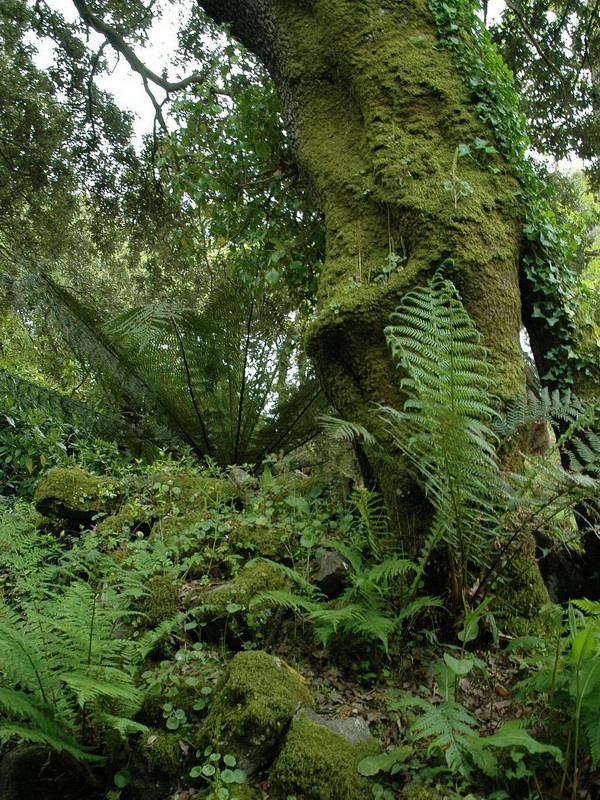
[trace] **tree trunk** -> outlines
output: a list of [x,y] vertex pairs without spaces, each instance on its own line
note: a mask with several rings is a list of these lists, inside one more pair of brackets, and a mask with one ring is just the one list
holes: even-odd
[[[507,163],[498,154],[458,157],[457,146],[485,138],[493,143],[493,132],[484,126],[448,53],[440,49],[432,16],[423,0],[236,0],[200,0],[200,5],[217,22],[230,22],[232,33],[264,62],[278,87],[285,122],[301,166],[321,202],[326,230],[326,258],[320,278],[317,315],[306,342],[330,401],[345,419],[362,423],[384,440],[386,435],[377,410],[378,403],[400,407],[399,374],[387,351],[383,330],[405,292],[426,281],[439,267],[454,282],[489,351],[497,394],[503,401],[524,390],[524,373],[519,341],[521,306],[518,271],[522,224],[515,180]],[[415,553],[427,521],[426,507],[399,462],[394,469],[374,458],[372,464],[405,551]]]

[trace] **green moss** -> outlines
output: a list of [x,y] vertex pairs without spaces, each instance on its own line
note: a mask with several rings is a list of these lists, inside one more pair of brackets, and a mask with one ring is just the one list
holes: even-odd
[[88,525],[96,514],[108,510],[118,502],[118,491],[114,481],[89,474],[78,468],[56,468],[43,477],[36,490],[33,501],[37,511],[47,517]]
[[234,518],[231,522],[231,531],[228,539],[230,550],[235,553],[248,553],[258,556],[279,560],[286,555],[290,548],[290,534],[274,525],[264,525],[246,522],[243,518]]
[[357,773],[358,762],[367,755],[371,754],[371,749],[366,746],[352,746],[340,735],[322,726],[311,722],[304,715],[294,720],[286,737],[284,746],[270,772],[269,790],[274,800],[284,800],[292,794],[303,800],[368,800],[372,795],[369,782]]
[[181,737],[176,734],[172,734],[160,732],[155,732],[145,735],[140,746],[139,755],[150,772],[158,772],[174,777],[180,773],[184,759],[179,741]]
[[[261,800],[264,796],[262,792],[246,784],[231,784],[227,787],[230,792],[229,800]],[[215,796],[210,789],[197,795],[198,800],[206,798],[206,800],[214,800]]]
[[206,624],[203,630],[204,638],[209,641],[218,641],[225,637],[232,644],[238,641],[257,643],[261,641],[272,627],[276,605],[267,599],[252,605],[253,600],[262,592],[289,589],[288,585],[280,571],[268,564],[259,563],[241,568],[231,581],[215,587],[211,587],[203,592],[202,601],[206,606],[204,617]]
[[176,549],[180,557],[184,557],[198,550],[202,537],[195,536],[195,529],[198,524],[206,520],[206,513],[201,510],[177,514],[170,514],[159,519],[152,528],[150,534],[150,539],[160,539],[168,546]]
[[199,732],[200,746],[218,745],[221,752],[229,752],[236,756],[241,767],[247,768],[248,761],[266,758],[290,723],[294,715],[301,706],[313,706],[313,701],[300,675],[283,661],[262,651],[240,652],[235,656],[218,688],[205,722]]
[[409,783],[403,790],[401,796],[402,800],[461,800],[461,796],[457,794],[452,790],[438,785],[434,786],[430,784],[416,783]]
[[[496,394],[506,400],[523,389],[524,375],[519,342],[521,300],[517,275],[523,214],[515,198],[518,185],[507,162],[497,154],[475,152],[475,139],[494,141],[494,132],[481,121],[449,53],[439,50],[435,22],[423,1],[382,4],[379,0],[317,0],[311,4],[284,0],[276,4],[279,29],[284,32],[283,53],[285,72],[294,78],[297,141],[301,160],[321,200],[326,226],[326,256],[319,284],[318,313],[308,333],[307,346],[330,401],[343,417],[366,425],[387,446],[390,438],[377,413],[378,403],[401,407],[400,377],[387,351],[383,330],[403,294],[425,281],[442,263],[460,291],[468,311],[489,347]],[[426,526],[420,524],[422,502],[399,458],[396,468],[388,461],[372,464],[406,550],[417,550]],[[446,188],[461,183],[472,187],[470,196],[457,196]],[[454,159],[458,144],[472,145],[472,155]],[[384,276],[383,271],[390,254],[397,258],[397,266]]]
[[212,589],[206,599],[209,603],[224,607],[231,603],[241,604],[246,606],[261,592],[286,589],[287,585],[282,573],[274,567],[267,563],[257,563],[245,567],[238,571],[231,582]]
[[514,635],[530,635],[543,632],[544,624],[539,610],[550,603],[550,598],[535,559],[535,542],[532,534],[522,532],[522,537],[528,536],[526,543],[504,569],[494,593],[496,600],[493,610],[500,628],[504,632]]
[[146,617],[142,627],[152,628],[175,615],[178,610],[178,597],[180,582],[170,575],[159,575],[149,579],[146,585],[149,592],[140,599],[139,609]]
[[115,513],[104,518],[96,527],[96,533],[102,537],[110,538],[115,537],[125,540],[141,526],[148,523],[149,510],[140,504],[133,502],[128,503]]
[[173,789],[179,781],[180,776],[186,776],[189,768],[186,756],[180,744],[181,737],[176,734],[165,733],[158,731],[153,731],[142,738],[131,760],[130,770],[133,777],[132,784],[129,790],[134,800],[163,800],[171,795]]

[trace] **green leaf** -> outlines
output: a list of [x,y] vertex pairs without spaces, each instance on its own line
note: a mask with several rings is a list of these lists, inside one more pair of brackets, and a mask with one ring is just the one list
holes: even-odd
[[131,784],[132,777],[131,773],[126,767],[118,772],[114,776],[114,781],[115,785],[119,788],[123,788]]
[[444,653],[443,658],[445,662],[455,675],[459,676],[468,674],[472,669],[475,663],[473,660],[465,658],[461,659],[457,659],[448,653]]
[[414,753],[412,746],[401,746],[389,752],[374,756],[369,756],[362,759],[358,764],[357,769],[360,774],[368,777],[373,776],[382,771],[389,772],[396,764],[403,763]]
[[562,763],[564,757],[562,751],[556,746],[541,743],[534,739],[523,727],[523,722],[517,720],[513,720],[506,723],[493,735],[479,739],[479,745],[487,747],[491,746],[503,748],[508,747],[520,747],[532,754],[539,753],[547,753],[553,757],[558,763]]
[[586,628],[578,632],[572,644],[570,655],[572,661],[578,666],[590,657],[594,651],[595,647],[595,633],[591,626],[587,626]]

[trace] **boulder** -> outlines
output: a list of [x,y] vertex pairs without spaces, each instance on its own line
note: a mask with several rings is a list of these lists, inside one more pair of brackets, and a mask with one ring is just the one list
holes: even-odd
[[305,800],[372,800],[371,783],[357,772],[357,765],[361,759],[373,753],[373,748],[366,745],[352,745],[344,737],[320,723],[315,723],[305,714],[299,714],[293,722],[286,737],[283,747],[269,774],[269,796],[275,800],[285,800],[292,795]]
[[300,675],[281,659],[270,655],[263,651],[248,651],[237,654],[231,662],[217,690],[206,719],[200,728],[198,746],[202,749],[208,745],[218,744],[220,752],[234,755],[240,768],[250,776],[274,759],[297,711],[304,706],[313,706],[312,698]]
[[82,525],[90,525],[94,517],[101,512],[107,512],[117,501],[118,493],[114,482],[107,478],[95,476],[76,468],[57,468],[46,474],[39,483],[34,495],[33,502],[37,511],[46,517],[62,521],[66,521]]
[[337,597],[342,593],[349,583],[349,575],[351,571],[351,565],[341,554],[334,550],[328,550],[321,548],[316,552],[316,557],[318,566],[317,570],[312,577],[312,581],[328,599],[332,599]]

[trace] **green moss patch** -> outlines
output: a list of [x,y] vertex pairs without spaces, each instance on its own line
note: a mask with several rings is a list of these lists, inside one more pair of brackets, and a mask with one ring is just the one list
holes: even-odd
[[238,653],[232,661],[219,687],[199,736],[200,746],[215,745],[223,752],[232,753],[238,760],[238,765],[250,775],[272,758],[292,719],[300,707],[314,705],[311,696],[300,675],[283,661],[262,651]]
[[230,503],[241,500],[240,489],[230,480],[181,474],[177,475],[159,474],[151,477],[151,485],[154,503],[158,510],[167,509],[183,514],[200,511],[224,503]]
[[276,605],[268,599],[253,603],[262,592],[282,590],[289,588],[282,574],[271,565],[260,562],[240,569],[231,581],[202,591],[202,602],[206,607],[203,617],[206,622],[204,630],[204,638],[209,641],[217,641],[226,637],[232,646],[236,641],[261,641],[274,623]]
[[229,539],[230,550],[235,553],[245,553],[281,561],[286,556],[289,549],[290,533],[272,525],[264,525],[253,523],[247,523],[242,519],[233,519]]
[[37,511],[47,517],[60,520],[65,520],[84,525],[90,523],[95,515],[101,512],[107,512],[118,500],[118,493],[114,481],[89,474],[78,468],[56,468],[43,477],[36,490],[33,501]]
[[270,796],[276,800],[284,800],[291,795],[306,800],[369,800],[372,796],[370,783],[357,772],[357,766],[360,760],[373,751],[367,746],[352,746],[342,736],[320,725],[314,723],[302,714],[292,723],[281,752],[270,772]]

